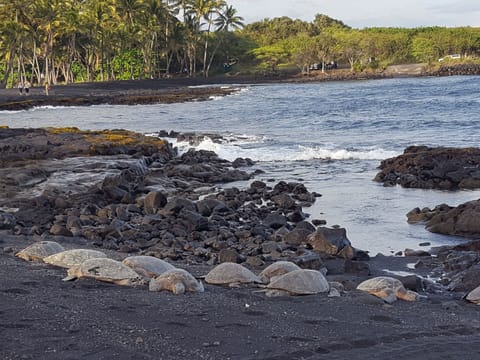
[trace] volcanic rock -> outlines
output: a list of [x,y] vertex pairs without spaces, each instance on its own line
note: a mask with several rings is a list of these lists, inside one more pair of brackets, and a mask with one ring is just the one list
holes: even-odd
[[380,171],[376,176],[374,180],[382,183],[386,186],[393,186],[398,184],[407,188],[415,188],[449,190],[464,189],[474,189],[480,187],[480,148],[449,148],[443,147],[433,148],[425,146],[412,146],[405,149],[403,154],[394,158],[387,159],[382,161],[379,167]]

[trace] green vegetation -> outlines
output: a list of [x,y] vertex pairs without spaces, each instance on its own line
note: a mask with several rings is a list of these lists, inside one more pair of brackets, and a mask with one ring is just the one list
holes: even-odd
[[151,0],[0,0],[0,86],[15,86],[18,81],[29,81],[35,84],[82,81],[158,78],[172,73],[187,72],[191,77],[200,72],[206,76],[211,66],[224,64],[228,52],[235,53],[227,40],[231,31],[243,26],[242,19],[232,7],[222,0],[179,0],[173,1]]
[[167,144],[163,139],[151,136],[147,136],[127,130],[118,129],[93,131],[85,130],[81,130],[76,127],[52,127],[44,129],[50,134],[58,135],[67,134],[73,134],[81,136],[92,148],[100,146],[106,147],[115,146],[126,146],[131,145],[140,146],[144,146],[161,149]]
[[77,82],[170,77],[176,74],[187,76],[207,76],[211,73],[266,71],[276,71],[280,68],[294,67],[308,73],[314,64],[320,64],[315,67],[325,71],[335,62],[354,71],[382,68],[388,65],[421,62],[433,64],[450,54],[460,54],[462,58],[454,61],[476,58],[480,50],[480,28],[446,28],[438,27],[407,29],[401,28],[382,28],[352,29],[342,22],[320,14],[309,22],[283,17],[264,20],[244,26],[242,17],[225,0],[0,0],[0,87],[15,86],[18,81],[28,81],[35,85]]

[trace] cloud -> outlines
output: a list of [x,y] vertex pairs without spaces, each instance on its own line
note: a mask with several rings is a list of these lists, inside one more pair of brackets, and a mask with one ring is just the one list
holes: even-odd
[[449,26],[480,26],[480,0],[404,0],[400,2],[395,1],[371,0],[354,1],[350,0],[227,0],[230,5],[234,6],[245,19],[247,23],[261,20],[265,18],[271,18],[283,16],[288,16],[292,18],[299,18],[306,21],[312,21],[317,13],[324,14],[342,21],[348,25],[359,28],[380,26],[391,27]]

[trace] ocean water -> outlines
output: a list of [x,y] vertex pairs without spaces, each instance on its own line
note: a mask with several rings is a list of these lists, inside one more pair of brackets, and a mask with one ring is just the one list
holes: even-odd
[[[328,225],[339,225],[347,229],[347,235],[354,246],[367,250],[374,254],[381,252],[387,254],[408,248],[418,249],[420,243],[429,242],[433,246],[456,243],[463,239],[429,233],[420,225],[409,225],[406,221],[406,213],[415,207],[432,207],[443,203],[454,205],[480,198],[480,191],[463,191],[453,192],[395,188],[386,188],[372,181],[381,160],[401,154],[406,147],[411,145],[454,146],[459,147],[480,146],[480,77],[465,76],[440,78],[406,78],[364,81],[302,84],[278,84],[242,86],[237,94],[204,102],[132,106],[49,107],[17,112],[0,112],[0,125],[20,127],[76,126],[82,129],[103,129],[122,128],[155,135],[159,130],[222,134],[224,142],[216,143],[208,138],[196,147],[214,151],[226,159],[233,160],[238,157],[248,157],[256,161],[255,167],[266,171],[256,179],[268,181],[303,181],[309,189],[323,195],[312,207],[305,209],[312,219],[325,219]],[[189,144],[175,144],[182,151],[188,148]],[[246,187],[247,182],[232,185]]]

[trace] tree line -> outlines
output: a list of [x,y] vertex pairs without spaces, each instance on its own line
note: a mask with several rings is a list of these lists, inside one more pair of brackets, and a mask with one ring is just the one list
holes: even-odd
[[342,63],[354,71],[394,64],[424,62],[431,63],[448,54],[460,54],[464,57],[474,57],[480,52],[480,28],[463,27],[455,28],[434,27],[422,28],[380,28],[352,29],[341,21],[319,14],[310,22],[283,17],[268,19],[246,25],[236,9],[223,0],[0,0],[0,87],[12,86],[19,81],[29,81],[34,84],[54,84],[58,82],[95,81],[150,78],[159,78],[175,74],[187,76],[209,76],[211,72],[229,71],[233,65],[242,71],[275,70],[283,66],[290,66],[308,72],[312,64],[319,63],[324,71],[329,63]]
[[480,54],[480,28],[466,27],[449,28],[443,27],[397,28],[379,28],[353,29],[338,20],[320,14],[315,17],[313,22],[305,22],[285,17],[270,19],[248,25],[242,30],[242,34],[249,37],[257,46],[250,51],[264,67],[274,70],[283,65],[295,65],[307,73],[312,63],[320,63],[324,71],[326,64],[333,61],[345,64],[353,71],[361,71],[368,67],[372,68],[383,67],[393,64],[426,63],[432,64],[448,54],[459,54],[463,58],[474,58]]
[[243,26],[243,20],[234,8],[222,0],[178,0],[172,1],[148,0],[0,0],[0,85],[4,86],[17,80],[53,84],[61,82],[150,78],[158,78],[172,72],[183,72],[193,76],[200,71],[206,77],[223,43],[222,56],[228,50],[226,44],[229,32]]

